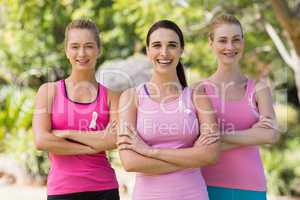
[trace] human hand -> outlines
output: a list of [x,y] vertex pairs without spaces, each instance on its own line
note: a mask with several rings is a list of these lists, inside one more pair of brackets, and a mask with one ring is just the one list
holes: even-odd
[[105,134],[113,134],[117,135],[118,131],[118,124],[116,120],[111,121],[113,122],[109,122],[105,130]]
[[220,140],[220,133],[218,132],[208,132],[210,133],[206,133],[200,134],[199,138],[195,141],[194,145],[196,146],[200,146],[213,144]]
[[122,125],[122,129],[118,135],[117,143],[118,149],[119,150],[131,150],[136,152],[145,156],[149,156],[151,155],[151,151],[153,151],[153,148],[144,142],[142,138],[141,139],[135,129],[127,124]]
[[277,122],[276,124],[276,120],[273,119],[268,117],[262,116],[260,116],[259,121],[252,126],[252,128],[258,128],[273,129],[277,129],[278,127]]

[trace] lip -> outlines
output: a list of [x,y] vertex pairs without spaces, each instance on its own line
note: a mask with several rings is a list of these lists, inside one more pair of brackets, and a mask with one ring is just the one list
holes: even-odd
[[85,65],[89,63],[89,59],[86,59],[82,60],[76,60],[76,64],[77,63],[80,65]]
[[221,54],[227,57],[231,57],[230,58],[237,56],[235,55],[238,55],[238,52],[225,52]]
[[169,65],[174,61],[171,59],[158,59],[156,60],[158,64],[163,65]]

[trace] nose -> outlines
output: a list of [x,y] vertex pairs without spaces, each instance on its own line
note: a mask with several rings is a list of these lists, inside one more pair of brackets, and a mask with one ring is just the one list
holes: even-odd
[[162,47],[160,53],[161,55],[166,56],[168,55],[168,48],[166,47]]
[[84,56],[85,54],[85,49],[86,48],[83,47],[79,48],[78,55],[79,56]]
[[233,49],[233,47],[234,47],[232,42],[230,41],[226,43],[226,49]]

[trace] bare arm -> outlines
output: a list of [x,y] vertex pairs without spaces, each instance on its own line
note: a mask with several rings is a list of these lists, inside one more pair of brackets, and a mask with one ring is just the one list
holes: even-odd
[[236,144],[232,144],[224,142],[221,142],[221,151],[223,151],[233,149],[239,147],[241,147],[241,145]]
[[209,99],[203,90],[199,88],[193,94],[193,102],[197,110],[197,115],[200,123],[199,125],[201,134],[199,138],[195,143],[193,147],[188,148],[172,149],[156,149],[149,152],[149,156],[158,159],[172,163],[180,166],[186,168],[193,168],[202,167],[211,164],[215,163],[218,157],[219,151],[219,140],[218,142],[220,136],[213,111],[212,110],[212,106]]
[[[225,133],[222,137],[222,141],[228,143],[241,146],[250,145],[273,144],[277,142],[279,138],[279,134],[275,124],[275,126],[271,126],[267,127],[255,127],[248,129],[229,133]],[[272,124],[272,122],[276,123],[275,113],[273,107],[273,105],[270,88],[263,82],[256,83],[256,97],[258,105],[260,116],[263,116],[266,123]]]
[[[122,164],[126,171],[135,172],[139,172],[149,174],[159,174],[173,172],[182,169],[181,167],[162,161],[144,156],[137,153],[131,150],[123,149],[118,151],[121,159]],[[120,135],[124,131],[126,131],[122,124],[127,124],[133,127],[136,127],[136,114],[137,114],[135,89],[132,88],[127,90],[121,95],[120,100],[119,107],[120,113],[119,117],[120,129]]]
[[68,155],[87,154],[91,154],[96,153],[94,150],[87,146],[65,140],[65,139],[58,137],[52,134],[51,119],[52,102],[55,92],[56,87],[55,83],[49,83],[42,85],[39,89],[37,93],[34,113],[32,125],[34,134],[35,144],[37,149],[50,152],[55,154]]
[[89,146],[98,152],[100,151],[104,151],[114,149],[116,148],[116,141],[118,125],[117,126],[118,114],[118,108],[119,98],[120,94],[119,93],[108,90],[108,101],[110,122],[109,123],[105,130],[97,131],[55,131],[55,135],[65,138],[68,138],[86,145]]
[[[173,172],[183,169],[182,167],[163,161],[144,156],[130,150],[120,150],[120,155],[123,166],[127,172],[137,172],[146,174],[151,175],[156,175]],[[125,158],[121,158],[125,156],[127,157]]]

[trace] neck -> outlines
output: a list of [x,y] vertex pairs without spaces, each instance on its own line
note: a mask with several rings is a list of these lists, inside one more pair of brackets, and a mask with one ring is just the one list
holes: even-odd
[[95,76],[95,70],[72,70],[71,74],[68,78],[71,82],[75,83],[82,82],[90,82],[94,84],[98,84],[97,83]]
[[244,80],[245,78],[245,76],[240,72],[240,68],[238,64],[229,66],[227,65],[219,64],[217,70],[211,77],[211,79],[215,82],[219,83],[230,82],[240,82]]
[[168,75],[155,74],[151,77],[150,82],[150,83],[154,84],[154,86],[158,87],[160,89],[165,90],[176,89],[180,86],[181,87],[179,80],[176,73],[174,74],[166,74]]

